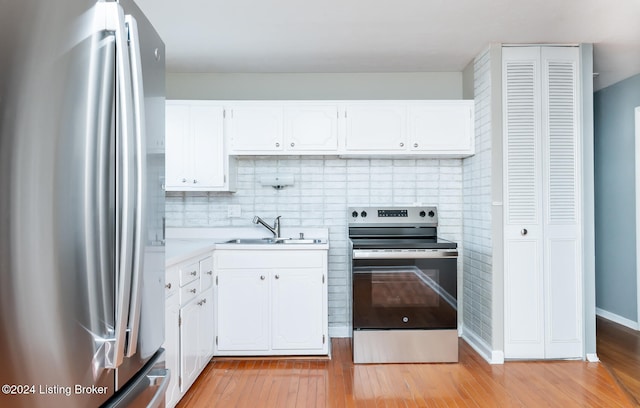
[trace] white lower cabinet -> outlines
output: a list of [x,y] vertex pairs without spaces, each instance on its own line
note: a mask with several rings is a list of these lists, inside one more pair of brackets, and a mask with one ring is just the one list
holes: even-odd
[[327,264],[327,250],[279,250],[216,250],[214,254],[215,272],[218,281],[215,288],[216,310],[216,338],[215,355],[328,355]]
[[255,351],[269,351],[268,329],[267,325],[269,318],[269,287],[267,279],[269,272],[258,269],[239,270],[228,269],[217,271],[218,282],[217,289],[217,352],[250,350]]
[[165,395],[166,407],[172,407],[176,405],[208,363],[213,355],[214,337],[214,317],[215,303],[213,297],[213,269],[212,256],[208,254],[190,259],[168,268],[166,274],[167,297],[165,315],[165,340],[166,364],[171,372],[170,384]]
[[321,308],[323,304],[323,291],[325,284],[324,272],[319,268],[302,268],[272,273],[271,295],[271,327],[272,331],[271,338],[271,347],[275,350],[321,350],[326,343],[325,332],[323,326],[323,314]]
[[179,383],[179,377],[178,373],[180,369],[180,352],[179,348],[180,342],[180,333],[179,329],[180,309],[179,294],[175,293],[166,298],[165,325],[165,342],[163,347],[165,348],[165,361],[166,367],[170,372],[170,381],[165,395],[166,407],[173,407],[179,401],[181,394]]

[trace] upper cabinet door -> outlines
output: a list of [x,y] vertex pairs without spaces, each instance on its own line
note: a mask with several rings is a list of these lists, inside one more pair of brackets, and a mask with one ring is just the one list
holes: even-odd
[[177,105],[167,102],[166,107],[166,151],[165,182],[167,187],[177,187],[185,184],[193,169],[192,163],[189,159],[188,146],[187,140],[189,139],[189,107],[184,105]]
[[431,103],[427,103],[409,107],[408,111],[409,137],[409,146],[411,150],[436,154],[461,154],[472,155],[474,151],[474,116],[473,101],[438,101]]
[[224,149],[224,111],[222,106],[203,101],[166,101],[166,152],[165,183],[167,191],[227,191],[231,189],[227,175],[229,167],[229,162]]
[[406,122],[407,110],[404,104],[378,104],[348,105],[346,109],[346,133],[345,148],[347,152],[387,152],[400,152],[406,150]]
[[194,187],[223,187],[225,183],[223,139],[223,131],[224,127],[223,116],[223,108],[218,106],[191,106],[191,127],[192,159],[194,166],[191,181]]
[[230,129],[230,148],[232,152],[239,153],[255,151],[281,151],[284,145],[283,124],[283,106],[232,106],[230,113],[229,123]]
[[337,106],[323,105],[316,105],[310,106],[303,105],[299,106],[285,107],[285,146],[287,150],[292,151],[336,152],[338,147],[338,113]]

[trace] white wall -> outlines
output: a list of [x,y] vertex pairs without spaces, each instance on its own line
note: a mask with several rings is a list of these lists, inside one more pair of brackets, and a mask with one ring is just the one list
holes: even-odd
[[[282,214],[281,226],[313,226],[328,227],[330,231],[329,276],[329,314],[330,336],[350,336],[350,277],[347,235],[347,207],[359,205],[408,205],[419,203],[438,206],[441,237],[462,243],[462,161],[457,159],[437,160],[346,159],[318,156],[301,158],[296,156],[283,158],[270,158],[266,157],[242,159],[238,161],[238,191],[234,193],[167,193],[166,214],[168,227],[251,226],[253,215],[258,215],[268,221]],[[259,183],[260,174],[294,174],[295,185],[279,191]],[[227,218],[227,205],[241,205],[242,218]]]
[[201,74],[167,73],[167,99],[191,99],[258,100],[273,99],[277,100],[334,99],[462,99],[462,72],[418,72],[414,73],[284,73],[267,74],[253,73],[242,74],[238,73],[222,74],[213,73]]
[[463,241],[465,249],[464,256],[463,287],[463,335],[489,358],[492,347],[493,326],[492,319],[493,278],[492,207],[491,197],[492,185],[492,154],[491,57],[489,49],[475,59],[473,66],[473,86],[475,98],[475,114],[476,154],[464,161],[463,172],[464,216]]

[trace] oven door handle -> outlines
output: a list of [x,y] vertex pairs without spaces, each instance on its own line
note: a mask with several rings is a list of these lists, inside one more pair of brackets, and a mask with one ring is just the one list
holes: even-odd
[[414,259],[437,258],[458,258],[458,253],[457,249],[433,249],[431,250],[407,251],[375,250],[353,250],[352,259]]

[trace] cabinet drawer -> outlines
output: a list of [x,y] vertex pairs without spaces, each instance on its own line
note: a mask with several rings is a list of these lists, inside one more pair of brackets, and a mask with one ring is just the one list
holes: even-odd
[[199,262],[182,265],[180,268],[180,286],[183,286],[199,278]]
[[199,265],[200,273],[200,291],[205,291],[213,285],[213,257],[208,257],[200,261]]
[[194,298],[196,297],[197,293],[199,293],[200,282],[196,280],[183,287],[180,289],[181,293],[181,297],[180,299],[181,305],[184,305]]
[[325,266],[326,251],[322,250],[312,250],[308,251],[300,250],[270,250],[262,251],[258,250],[254,251],[234,250],[220,250],[215,252],[215,267],[221,269],[266,269],[275,268],[279,269],[294,268],[312,268]]
[[178,290],[179,286],[179,270],[176,268],[170,268],[165,270],[165,293],[166,299],[173,294]]

